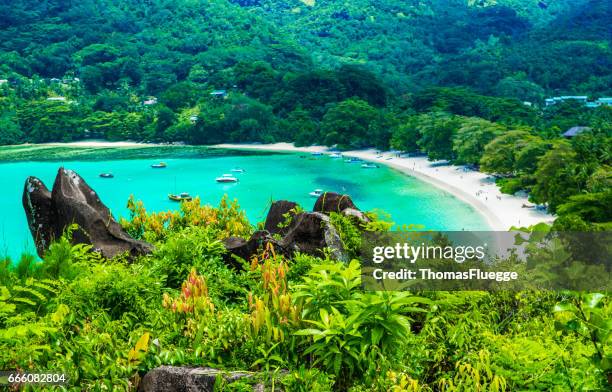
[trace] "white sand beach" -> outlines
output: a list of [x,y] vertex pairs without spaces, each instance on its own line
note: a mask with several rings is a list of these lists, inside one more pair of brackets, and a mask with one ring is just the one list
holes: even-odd
[[[411,176],[418,178],[452,194],[459,199],[467,203],[484,216],[489,226],[494,230],[504,231],[513,226],[527,226],[543,222],[550,222],[555,219],[551,214],[533,207],[526,197],[503,194],[496,185],[492,176],[460,166],[449,165],[444,161],[431,162],[425,157],[397,157],[397,153],[386,152],[380,153],[372,149],[342,152],[344,156],[357,158],[385,165]],[[212,147],[230,149],[272,151],[281,152],[327,152],[328,148],[320,146],[297,147],[289,143],[276,143],[274,144],[220,144]]]

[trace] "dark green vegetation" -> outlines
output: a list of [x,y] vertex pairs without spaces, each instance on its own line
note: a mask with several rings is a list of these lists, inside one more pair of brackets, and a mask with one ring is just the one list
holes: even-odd
[[[571,101],[544,109],[543,98],[554,95],[612,96],[611,8],[608,0],[384,0],[336,0],[100,1],[0,1],[0,144],[96,139],[199,143],[288,141],[334,145],[342,148],[389,147],[474,166],[496,175],[504,192],[529,191],[534,203],[544,203],[559,215],[555,227],[583,231],[610,229],[612,197],[611,181],[612,107],[589,109]],[[132,262],[103,259],[64,238],[52,246],[41,263],[25,254],[14,269],[7,259],[0,269],[0,368],[68,373],[73,390],[133,389],[145,371],[161,364],[208,365],[220,368],[263,370],[266,384],[292,391],[404,391],[605,390],[610,378],[610,300],[602,294],[538,292],[491,293],[365,293],[360,290],[358,262],[343,264],[303,255],[287,260],[267,249],[241,271],[230,270],[221,260],[224,249],[220,241],[230,235],[247,236],[253,229],[236,206],[200,207],[197,201],[182,204],[183,210],[147,216],[139,204],[131,204],[135,216],[123,225],[133,235],[156,244],[155,254]],[[346,245],[355,251],[358,229],[334,216]],[[592,129],[566,141],[560,135],[574,125]],[[26,146],[8,153],[29,154]]]
[[[612,95],[610,32],[611,9],[605,0],[486,0],[386,1],[359,0],[351,2],[306,0],[166,1],[88,1],[78,2],[17,0],[0,5],[0,80],[5,80],[0,87],[0,144],[73,140],[100,136],[111,140],[182,141],[199,144],[233,141],[295,141],[302,144],[319,143],[338,144],[344,147],[388,146],[390,131],[402,117],[431,108],[419,104],[431,96],[431,86],[465,87],[485,96],[474,95],[468,90],[451,90],[469,109],[462,115],[477,116],[493,121],[506,120],[548,130],[555,125],[573,126],[575,119],[522,107],[521,100],[540,104],[546,95],[564,94]],[[227,99],[209,94],[214,90],[228,90]],[[62,97],[66,100],[47,101],[51,97]]]
[[[69,244],[70,233],[51,246],[41,263],[25,255],[13,269],[7,263],[0,267],[0,368],[67,373],[71,390],[134,390],[145,371],[162,364],[211,366],[227,370],[237,369],[257,371],[270,390],[302,391],[403,392],[430,391],[557,391],[606,390],[611,367],[610,324],[612,302],[603,294],[539,292],[367,292],[361,291],[359,262],[338,263],[329,259],[298,255],[289,260],[276,254],[270,246],[238,270],[231,269],[221,260],[225,250],[220,240],[230,235],[248,236],[253,229],[238,206],[223,199],[218,208],[200,205],[198,200],[181,204],[181,211],[147,214],[142,204],[130,200],[131,220],[122,222],[128,233],[156,244],[155,254],[128,263],[125,259],[104,260],[86,246]],[[352,257],[361,244],[360,229],[345,216],[331,214]],[[250,391],[248,384],[218,384],[219,391]],[[559,256],[535,246],[538,259],[558,263]],[[390,224],[375,220],[365,230],[386,230]]]

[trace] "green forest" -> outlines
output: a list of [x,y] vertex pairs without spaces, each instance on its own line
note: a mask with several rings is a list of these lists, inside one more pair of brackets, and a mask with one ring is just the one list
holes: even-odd
[[[602,232],[612,230],[612,105],[604,98],[612,96],[612,7],[609,0],[297,0],[0,0],[0,145],[98,140],[197,145],[292,142],[298,146],[323,145],[342,150],[369,148],[401,152],[470,167],[494,176],[503,193],[528,192],[530,201],[556,215],[554,224],[519,229],[527,232],[552,231]],[[394,224],[370,212],[367,225],[333,212],[330,217],[351,257],[349,262],[337,262],[329,254],[285,256],[266,246],[252,259],[226,264],[223,241],[232,236],[247,238],[263,224],[249,221],[237,201],[222,200],[216,208],[196,200],[180,203],[180,210],[152,213],[138,200],[128,200],[131,217],[120,222],[127,233],[156,247],[151,256],[103,258],[88,245],[73,243],[73,227],[49,247],[42,260],[26,253],[18,260],[0,259],[0,370],[65,373],[71,381],[57,390],[91,391],[136,390],[145,372],[161,365],[200,366],[252,372],[255,377],[230,383],[217,379],[217,391],[251,391],[257,382],[274,391],[414,392],[419,391],[606,391],[612,384],[612,304],[608,293],[551,291],[363,292],[359,258],[362,232],[388,232]],[[569,250],[532,248],[533,260],[546,260],[560,271],[567,267]],[[608,271],[589,266],[568,272],[573,280]],[[575,96],[550,104],[549,97]]]

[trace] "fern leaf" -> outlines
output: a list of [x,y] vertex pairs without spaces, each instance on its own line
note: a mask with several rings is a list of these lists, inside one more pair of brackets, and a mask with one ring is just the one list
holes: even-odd
[[42,289],[49,292],[53,294],[57,294],[58,290],[56,288],[52,287],[49,285],[36,281],[32,283],[32,286]]
[[36,298],[43,302],[47,300],[47,297],[42,294],[38,291],[30,287],[14,286],[13,291],[19,292],[31,295]]
[[37,281],[51,286],[59,287],[61,284],[61,282],[56,280],[48,279],[41,279]]
[[4,301],[10,298],[10,293],[8,289],[4,286],[0,286],[0,301]]
[[36,302],[33,301],[27,298],[23,298],[19,297],[18,298],[14,298],[13,301],[14,302],[22,303],[27,304],[32,306],[36,306],[37,305]]
[[16,308],[16,305],[0,301],[0,315],[5,315],[10,314],[14,312]]

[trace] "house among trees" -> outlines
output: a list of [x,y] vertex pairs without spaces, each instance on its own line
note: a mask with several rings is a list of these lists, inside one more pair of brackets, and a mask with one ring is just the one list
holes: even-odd
[[148,97],[148,99],[144,101],[143,100],[143,105],[147,106],[154,105],[158,103],[158,101],[156,97]]
[[0,86],[8,83],[8,80],[6,79],[0,79]]
[[592,108],[596,108],[602,106],[612,106],[612,97],[603,97],[596,100],[597,101],[587,102],[586,107]]
[[545,105],[546,107],[553,106],[559,103],[571,101],[578,103],[580,103],[586,105],[588,97],[586,96],[557,96],[559,97],[554,97],[545,99]]
[[59,96],[55,97],[51,97],[47,98],[47,101],[58,102],[66,102],[66,98],[62,96]]
[[553,106],[559,103],[571,101],[574,102],[579,103],[588,108],[596,108],[602,106],[612,106],[612,97],[603,97],[598,99],[594,101],[588,101],[588,96],[559,96],[545,99],[545,106],[548,107]]
[[575,126],[567,130],[564,134],[563,132],[563,137],[568,138],[572,138],[584,132],[591,130],[591,128],[590,127],[582,126]]

